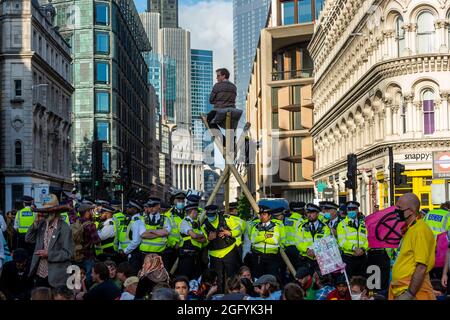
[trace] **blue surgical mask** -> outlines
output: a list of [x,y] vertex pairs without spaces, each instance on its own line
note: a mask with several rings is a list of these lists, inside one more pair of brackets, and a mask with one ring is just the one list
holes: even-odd
[[325,219],[330,220],[331,218],[331,214],[328,212],[327,211],[324,215]]
[[207,219],[211,222],[215,220],[216,218],[216,214],[212,214],[214,215],[207,215]]
[[348,217],[351,219],[355,219],[357,216],[357,212],[355,211],[348,211]]
[[182,210],[185,206],[185,204],[181,202],[180,202],[176,204],[176,208],[180,210]]

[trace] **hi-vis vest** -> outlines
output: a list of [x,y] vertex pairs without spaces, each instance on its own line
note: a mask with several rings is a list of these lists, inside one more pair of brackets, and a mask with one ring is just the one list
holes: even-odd
[[285,217],[283,222],[284,226],[286,239],[285,240],[285,245],[288,246],[296,245],[298,241],[297,236],[297,231],[299,226],[302,222],[303,220],[298,219],[296,215],[293,218],[292,214],[290,217]]
[[232,219],[221,214],[219,214],[215,220],[211,223],[207,218],[204,222],[202,226],[202,231],[207,239],[210,232],[216,232],[218,233],[220,229],[228,230],[232,232],[232,236],[221,239],[218,237],[214,240],[207,242],[208,254],[213,257],[218,258],[222,258],[232,251],[236,246],[236,239],[234,236],[238,233],[237,229],[239,226]]
[[65,222],[69,225],[70,225],[70,221],[69,214],[66,212],[62,213],[61,212],[60,216],[64,221]]
[[[113,219],[108,222],[109,225],[113,225],[114,229],[114,236],[110,238],[103,240],[101,240],[100,244],[95,246],[95,250],[97,256],[103,253],[108,253],[117,252],[118,250],[117,228],[117,224],[115,220]],[[104,226],[104,222],[99,223],[99,230],[101,230]]]
[[309,258],[314,260],[314,258],[309,257],[307,254],[307,250],[312,247],[316,239],[320,239],[329,236],[331,232],[330,228],[324,223],[318,219],[318,225],[317,229],[313,230],[309,221],[304,222],[299,226],[297,234],[297,248],[302,256]]
[[[181,234],[182,239],[182,243],[180,247],[187,250],[198,250],[202,248],[203,244],[191,238],[192,237],[188,234]],[[185,218],[184,220],[192,227],[192,231],[197,234],[202,234],[202,232],[198,221],[197,220],[192,222],[190,219]]]
[[180,234],[180,226],[184,216],[182,217],[176,213],[177,209],[176,208],[172,208],[172,209],[164,214],[168,220],[170,224],[171,228],[171,230],[167,239],[167,247],[172,248],[173,248],[182,241]]
[[[142,241],[139,247],[140,251],[147,253],[158,253],[164,251],[167,246],[168,237],[157,237],[152,239],[146,239],[142,238]],[[145,221],[146,230],[156,230],[164,228],[164,224],[167,218],[164,214],[160,214],[160,219],[153,224],[151,224],[151,221]],[[149,218],[144,220],[150,220]]]
[[129,245],[130,241],[127,240],[127,226],[128,220],[126,216],[121,212],[118,212],[113,215],[113,219],[115,220],[116,226],[116,235],[118,243],[118,249],[123,250],[125,250],[128,245]]
[[441,209],[435,209],[437,210],[432,210],[428,212],[425,216],[423,220],[431,229],[435,237],[436,237],[440,234],[445,232],[449,230],[450,226],[450,215],[449,211]]
[[35,214],[31,209],[30,207],[26,207],[22,209],[17,213],[18,217],[18,232],[21,234],[26,234],[30,226],[34,223],[35,218]]
[[228,214],[224,216],[231,218],[230,219],[236,224],[237,228],[235,229],[239,231],[237,235],[236,236],[236,246],[241,246],[243,241],[243,237],[246,227],[246,222],[242,219],[240,217]]
[[[285,237],[285,230],[283,224],[272,219],[266,227],[260,222],[253,226],[250,238],[253,251],[264,254],[277,254],[280,248],[284,247]],[[267,233],[272,235],[272,237],[266,238]]]
[[337,231],[337,238],[340,249],[345,254],[353,255],[354,249],[359,248],[364,249],[366,252],[368,249],[367,232],[364,221],[360,218],[358,229],[356,227],[353,220],[346,217],[338,224]]

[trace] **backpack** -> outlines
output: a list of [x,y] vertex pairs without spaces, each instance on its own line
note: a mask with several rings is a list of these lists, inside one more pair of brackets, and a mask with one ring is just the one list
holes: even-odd
[[74,260],[78,263],[83,261],[84,260],[84,256],[83,249],[84,249],[83,240],[84,227],[89,224],[93,222],[89,221],[86,221],[83,223],[78,219],[77,218],[76,222],[71,225],[70,226],[72,231],[72,235],[75,246],[74,255]]

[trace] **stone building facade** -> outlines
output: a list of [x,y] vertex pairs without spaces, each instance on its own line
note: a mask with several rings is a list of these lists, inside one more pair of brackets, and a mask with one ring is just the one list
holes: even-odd
[[42,202],[42,197],[50,192],[59,195],[64,191],[70,191],[72,187],[70,165],[71,133],[71,97],[74,89],[71,84],[72,75],[70,50],[69,46],[55,29],[52,23],[54,12],[49,8],[45,9],[39,5],[38,1],[19,1],[5,0],[0,4],[0,28],[1,32],[0,65],[1,96],[0,107],[0,208],[6,211],[21,205],[20,198],[24,195],[32,195],[38,205]]
[[[361,202],[363,212],[371,214],[377,207],[384,208],[406,192],[414,192],[420,197],[423,208],[436,208],[442,199],[434,196],[432,191],[445,187],[444,180],[432,179],[432,151],[450,151],[450,114],[449,110],[450,70],[450,30],[449,26],[450,10],[450,0],[427,1],[417,0],[339,0],[333,1],[327,0],[314,32],[309,49],[314,62],[315,82],[313,89],[314,115],[314,125],[311,131],[313,137],[316,157],[314,175],[316,198],[321,198],[320,188],[333,187],[335,201],[343,202],[352,198],[350,190],[345,189],[347,154],[354,153],[358,156],[358,177],[357,200]],[[407,184],[395,187],[395,199],[389,199],[389,146],[394,148],[394,161],[406,165]]]

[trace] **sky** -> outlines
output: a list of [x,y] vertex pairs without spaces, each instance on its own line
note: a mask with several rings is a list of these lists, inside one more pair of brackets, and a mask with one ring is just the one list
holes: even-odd
[[[233,73],[233,11],[232,0],[179,0],[179,26],[191,32],[191,49],[197,49],[212,50],[214,58],[214,69],[224,67],[228,69]],[[139,13],[146,10],[147,0],[134,0]]]

